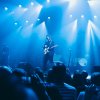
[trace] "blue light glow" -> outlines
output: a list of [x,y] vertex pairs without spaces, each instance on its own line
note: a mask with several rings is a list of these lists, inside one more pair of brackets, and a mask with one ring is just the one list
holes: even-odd
[[18,25],[18,23],[16,22],[13,24]]
[[84,15],[81,15],[81,18],[84,18]]
[[50,0],[47,0],[47,3],[50,3]]
[[94,19],[97,19],[97,17],[98,16],[94,15]]
[[8,7],[4,7],[5,11],[9,10],[8,9]]
[[68,17],[72,18],[74,16],[71,15]]
[[52,18],[48,17],[49,20]]
[[24,22],[28,23],[30,21],[27,20]]
[[32,7],[34,4],[32,1],[31,3]]
[[[72,56],[72,66],[76,66],[76,62],[75,61],[80,58],[80,63],[84,65],[83,62],[88,63],[89,61],[90,65],[100,65],[100,55],[98,49],[99,51],[100,43],[100,10],[99,12],[100,6],[100,1],[98,0],[49,0],[45,0],[45,3],[41,3],[36,0],[27,0],[23,2],[19,0],[19,2],[13,3],[9,1],[9,3],[0,6],[1,10],[0,21],[1,32],[0,37],[0,43],[3,42],[7,42],[8,45],[10,45],[10,49],[13,51],[12,49],[14,49],[14,55],[13,53],[11,54],[12,58],[11,58],[13,63],[13,57],[15,59],[16,63],[19,59],[15,57],[19,54],[20,62],[23,58],[26,61],[30,60],[29,61],[33,63],[38,62],[40,66],[42,65],[43,49],[43,45],[45,40],[45,36],[48,34],[52,37],[55,43],[59,45],[59,46],[55,51],[55,55],[59,58],[63,59],[63,62],[67,65],[68,62],[69,48],[71,48]],[[28,55],[29,59],[26,60],[26,59]],[[85,61],[85,58],[88,58],[87,61]],[[16,48],[13,48],[13,44],[14,46]],[[30,48],[32,48],[31,50],[30,52]],[[21,50],[22,47],[22,52]]]
[[37,20],[38,21],[40,21],[39,17]]
[[19,5],[20,9],[22,6],[23,5]]

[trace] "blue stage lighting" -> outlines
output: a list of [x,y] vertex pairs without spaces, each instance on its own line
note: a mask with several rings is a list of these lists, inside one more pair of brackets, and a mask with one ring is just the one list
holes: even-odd
[[24,11],[27,11],[28,9],[29,8],[24,8]]
[[49,1],[51,0],[47,0],[47,3],[51,2]]
[[32,22],[31,26],[35,25],[33,24]]
[[9,10],[8,9],[8,7],[4,7],[5,11]]
[[68,17],[72,18],[74,16],[71,15]]
[[84,15],[81,15],[81,18],[84,18]]
[[49,16],[48,19],[51,19]]
[[98,16],[94,15],[94,19],[97,19],[97,17]]
[[32,7],[34,4],[32,1],[31,3]]
[[28,23],[30,21],[27,20],[24,22]]
[[39,17],[37,20],[38,21],[40,21]]
[[22,6],[23,5],[19,5],[20,9]]
[[17,21],[16,23],[15,21],[14,25],[18,25]]

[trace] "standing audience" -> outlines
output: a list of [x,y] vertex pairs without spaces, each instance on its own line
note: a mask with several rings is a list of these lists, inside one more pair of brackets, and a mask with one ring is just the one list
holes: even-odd
[[[40,67],[33,68],[29,63],[22,62],[18,64],[18,66],[14,69],[9,68],[11,67],[5,66],[0,66],[0,100],[100,100],[100,72],[96,72],[91,75],[91,77],[90,81],[87,80],[88,74],[85,70],[81,71],[78,70],[74,72],[73,77],[71,77],[71,75],[64,64],[59,62],[54,63],[53,67],[45,74],[42,70]],[[44,76],[45,75],[45,78]]]

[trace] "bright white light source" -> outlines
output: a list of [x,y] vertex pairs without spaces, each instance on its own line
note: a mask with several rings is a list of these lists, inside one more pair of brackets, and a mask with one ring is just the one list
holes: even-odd
[[32,7],[34,4],[32,1],[31,3]]
[[50,20],[50,17],[47,18]]
[[6,7],[4,7],[5,11],[7,11],[9,9]]
[[88,0],[88,2],[90,6],[94,6],[95,4],[95,0]]
[[91,75],[88,75],[86,79],[91,79]]
[[31,26],[32,28],[34,24],[32,22]]
[[98,17],[95,15],[94,18],[95,19]]
[[27,23],[30,21],[26,20],[26,24]]
[[72,18],[72,15],[71,15],[68,17]]
[[81,18],[84,18],[84,15],[81,15]]
[[29,8],[24,8],[24,11],[27,11],[28,9]]
[[37,20],[38,21],[40,21],[39,17]]
[[23,5],[19,5],[20,9],[22,6]]
[[49,1],[51,0],[47,0],[47,3],[51,2]]
[[15,21],[14,25],[18,25],[17,21],[16,23]]

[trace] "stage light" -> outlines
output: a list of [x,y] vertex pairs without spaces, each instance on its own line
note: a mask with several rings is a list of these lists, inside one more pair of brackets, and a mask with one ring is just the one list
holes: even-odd
[[90,6],[94,6],[96,2],[96,0],[88,0],[88,2]]
[[28,9],[29,8],[24,8],[24,11],[27,11]]
[[35,3],[31,2],[31,6],[35,5],[33,4]]
[[49,1],[51,0],[47,0],[47,3],[51,2]]
[[90,42],[92,29],[91,25],[91,21],[89,19],[88,21],[87,30],[86,31],[85,44],[85,50],[86,54],[89,54],[90,50]]
[[52,18],[48,17],[49,20]]
[[71,15],[68,17],[72,18],[74,16]]
[[20,9],[22,6],[23,5],[19,5]]
[[8,7],[4,7],[5,11],[9,10],[8,9]]
[[27,20],[24,22],[28,23],[30,21]]
[[18,25],[17,21],[16,23],[15,21],[14,25]]
[[84,18],[84,15],[81,15],[81,18]]
[[32,28],[34,24],[32,22],[31,26]]
[[97,19],[97,17],[98,16],[94,15],[94,19]]
[[[93,51],[94,56],[93,54],[93,56],[95,60],[95,63],[98,64],[100,63],[100,60],[98,54],[98,46],[96,41],[97,39],[100,40],[100,33],[99,35],[100,31],[99,28],[96,26],[94,22],[90,20],[90,28],[91,26],[90,35],[90,47],[92,44],[94,48],[92,49]],[[88,43],[88,42],[87,41],[87,43]],[[88,48],[89,48],[89,47],[88,46]],[[90,48],[90,50],[91,50],[91,49]]]
[[88,75],[86,79],[91,79],[91,75]]
[[[68,12],[70,13],[71,12],[76,8],[76,5],[78,1],[77,0],[64,0],[65,1],[69,3],[69,5],[68,5]],[[63,1],[63,0],[62,0]]]
[[38,21],[40,21],[39,17],[37,20]]

